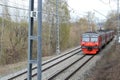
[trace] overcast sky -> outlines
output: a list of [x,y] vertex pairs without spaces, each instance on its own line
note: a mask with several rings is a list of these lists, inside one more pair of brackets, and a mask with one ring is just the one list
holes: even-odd
[[[74,19],[79,18],[84,16],[87,15],[87,12],[91,12],[95,14],[95,16],[99,18],[100,19],[104,19],[106,18],[98,13],[99,12],[106,16],[107,16],[108,13],[112,10],[116,10],[117,7],[116,2],[117,4],[117,0],[68,0],[69,10],[70,8],[72,19]],[[18,4],[24,5],[28,5],[29,1],[30,0],[10,0],[8,1],[14,2]],[[22,6],[23,8],[25,7],[23,6]],[[37,0],[34,1],[36,2]],[[95,11],[99,11],[97,12]]]
[[98,19],[105,19],[105,17],[101,15],[97,12],[95,11],[98,11],[104,15],[107,16],[108,13],[112,10],[116,10],[117,6],[116,5],[117,1],[116,3],[117,0],[68,0],[68,3],[71,8],[74,9],[74,13],[72,13],[73,17],[76,17],[75,14],[78,14],[77,17],[84,15],[87,15],[85,14],[89,11],[95,13],[95,16],[98,17],[100,18]]

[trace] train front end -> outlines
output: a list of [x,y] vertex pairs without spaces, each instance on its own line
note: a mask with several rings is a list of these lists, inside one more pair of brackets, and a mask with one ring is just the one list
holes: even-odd
[[90,33],[86,33],[82,35],[81,43],[81,47],[84,54],[96,54],[99,50],[99,35],[97,33],[93,33],[89,32]]

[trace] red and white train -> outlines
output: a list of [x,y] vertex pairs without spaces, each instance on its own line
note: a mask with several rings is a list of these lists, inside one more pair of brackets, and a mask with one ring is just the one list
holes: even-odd
[[83,34],[82,33],[81,40],[81,47],[84,54],[95,54],[103,47],[107,44],[113,39],[114,35],[114,31],[112,30],[100,30],[96,32],[87,32]]

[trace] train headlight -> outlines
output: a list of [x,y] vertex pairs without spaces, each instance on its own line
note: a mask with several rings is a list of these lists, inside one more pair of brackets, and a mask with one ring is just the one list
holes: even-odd
[[95,46],[98,46],[100,44],[96,43],[95,42]]

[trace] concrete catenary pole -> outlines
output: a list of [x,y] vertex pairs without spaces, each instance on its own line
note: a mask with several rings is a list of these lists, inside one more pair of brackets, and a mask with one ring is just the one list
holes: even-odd
[[[28,75],[27,80],[32,80],[32,66],[33,64],[37,64],[37,80],[41,80],[42,76],[41,77],[42,72],[41,69],[41,65],[42,59],[41,61],[42,53],[42,36],[41,38],[42,34],[42,0],[38,0],[38,2],[37,6],[38,4],[37,9],[39,10],[35,11],[34,10],[34,0],[29,0],[29,22],[28,37]],[[34,59],[32,58],[33,50],[33,41],[37,40],[35,41],[37,41],[37,55],[36,59]],[[34,18],[37,18],[38,22],[38,26],[37,24],[38,27],[37,36],[33,36],[34,22]]]
[[42,64],[41,66],[42,59],[41,61],[42,55],[42,0],[38,0],[38,37],[37,35],[38,40],[38,44],[37,48],[38,46],[37,53],[37,68],[38,66],[37,71],[37,80],[41,80],[42,76],[41,77],[42,72],[41,68]]
[[58,5],[59,0],[56,0],[56,34],[57,32],[56,38],[57,36],[56,42],[57,40],[56,47],[56,54],[60,54],[60,37],[59,32],[60,34],[59,29],[59,18]]
[[119,21],[119,0],[117,0],[117,40],[120,44],[120,34]]

